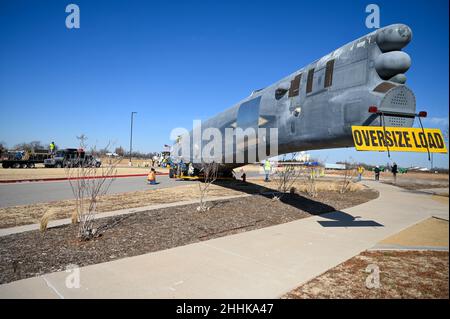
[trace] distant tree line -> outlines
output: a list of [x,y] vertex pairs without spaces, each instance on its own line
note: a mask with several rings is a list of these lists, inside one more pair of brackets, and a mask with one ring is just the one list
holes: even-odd
[[[132,157],[134,158],[145,159],[149,159],[158,154],[156,152],[152,152],[146,153],[138,151],[133,151],[132,153]],[[122,146],[121,146],[114,148],[114,153],[121,157],[129,157],[129,152],[125,150]],[[101,149],[93,152],[99,156],[108,156],[106,155],[112,153],[112,151],[107,148],[103,148]]]
[[[40,141],[32,141],[30,142],[23,142],[15,145],[9,150],[16,151],[22,150],[27,151],[44,150],[48,150],[49,148],[49,144],[44,144]],[[2,142],[0,142],[0,152],[4,152],[8,150],[6,143]],[[55,145],[55,148],[58,149],[58,145]]]

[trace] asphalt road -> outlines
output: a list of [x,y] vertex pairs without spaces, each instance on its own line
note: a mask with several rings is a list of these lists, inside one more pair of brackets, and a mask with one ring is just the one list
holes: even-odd
[[[0,207],[6,207],[62,200],[70,199],[74,198],[70,185],[68,181],[58,181],[56,182],[27,182],[7,184],[0,184]],[[113,194],[161,188],[165,188],[192,183],[188,181],[176,181],[171,179],[167,176],[157,176],[158,185],[148,185],[146,181],[146,177],[135,177],[117,178],[111,185],[107,194]]]

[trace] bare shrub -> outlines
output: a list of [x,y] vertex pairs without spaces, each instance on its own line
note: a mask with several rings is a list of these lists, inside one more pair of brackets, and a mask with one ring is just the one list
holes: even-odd
[[344,162],[345,167],[340,189],[339,191],[342,195],[348,192],[352,183],[352,179],[355,177],[356,173],[355,165],[350,162],[351,161],[348,161]]
[[[99,197],[106,194],[110,186],[113,182],[117,173],[117,166],[122,158],[116,158],[107,166],[96,167],[95,165],[88,165],[80,157],[76,165],[70,165],[66,166],[65,171],[69,181],[75,200],[76,208],[72,215],[72,222],[78,223],[78,233],[77,235],[80,240],[89,240],[101,235],[100,229],[106,229],[105,227],[95,228],[95,217],[97,209],[97,205]],[[86,149],[86,136],[82,135],[78,137],[80,149]]]
[[[287,163],[286,164],[287,160],[285,155],[282,160],[282,164],[275,169],[275,173],[273,174],[273,178],[277,186],[277,191],[278,191],[277,195],[274,195],[274,199],[277,200],[281,199],[282,196],[287,193],[295,193],[295,190],[293,186],[298,179],[301,175],[301,170],[299,166],[292,163]],[[292,161],[296,157],[296,153],[292,153]]]
[[203,181],[198,183],[200,192],[199,205],[197,208],[198,211],[204,212],[210,209],[205,202],[205,199],[207,195],[210,185],[214,183],[217,178],[218,174],[219,164],[215,162],[202,162],[200,172],[203,176]]
[[316,168],[311,166],[307,166],[302,168],[301,173],[302,178],[306,187],[306,192],[309,196],[314,198],[318,196],[318,190],[316,181],[318,176],[318,173]]

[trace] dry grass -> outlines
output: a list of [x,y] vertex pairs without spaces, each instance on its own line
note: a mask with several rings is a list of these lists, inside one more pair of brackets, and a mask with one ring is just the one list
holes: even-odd
[[[134,208],[156,204],[169,203],[196,199],[200,198],[197,184],[190,184],[169,188],[149,190],[103,196],[99,198],[97,206],[98,212],[105,212],[123,209]],[[54,210],[53,219],[74,218],[73,214],[76,208],[75,204],[75,200],[64,200],[51,202],[0,208],[0,228],[5,228],[29,224],[40,223],[40,219],[47,211],[50,207]],[[211,185],[208,194],[208,198],[216,198],[220,197],[244,194],[248,190],[238,189],[235,190],[230,188],[217,185]],[[317,187],[319,191],[339,191],[340,184],[339,181],[331,181],[321,180],[317,182]],[[250,180],[249,186],[254,192],[258,185],[276,190],[276,183],[272,182],[266,183],[260,180]],[[306,185],[301,181],[297,181],[294,186],[299,193],[306,191]],[[351,183],[350,190],[353,191],[364,189],[363,185]]]
[[[444,251],[366,251],[354,257],[321,275],[285,295],[284,298],[294,299],[313,298],[419,298],[449,298],[449,253]],[[372,264],[378,266],[380,273],[380,287],[370,289],[366,287],[366,280],[369,275],[366,271],[367,266]]]
[[[48,168],[40,167],[33,169],[23,169],[19,168],[15,169],[11,168],[7,169],[0,168],[0,181],[9,180],[19,180],[34,179],[57,178],[66,178],[66,173],[64,168]],[[117,167],[117,175],[140,174],[149,174],[149,168],[129,167]],[[161,168],[156,169],[161,173],[165,173],[169,170]]]
[[414,247],[423,246],[432,247],[449,247],[449,221],[437,218],[431,217],[397,233],[381,241],[380,244],[385,245],[398,245],[406,247]]
[[[116,210],[146,206],[155,204],[176,202],[190,200],[198,198],[198,186],[193,184],[174,187],[167,189],[160,189],[134,192],[103,196],[99,198],[97,206],[98,212],[104,212]],[[2,208],[0,208],[0,228],[4,228],[36,223],[40,223],[40,220],[49,209],[52,209],[51,219],[74,218],[73,213],[76,209],[75,200],[66,200],[62,201],[56,201],[48,203],[42,203]],[[215,185],[212,185],[208,194],[208,198],[218,197],[241,194],[241,192]]]
[[43,232],[47,229],[48,223],[50,220],[54,218],[57,212],[55,209],[50,207],[47,210],[42,216],[40,220],[40,231]]
[[[329,180],[321,178],[316,180],[316,188],[318,192],[329,191],[335,191],[340,192],[342,185],[342,181],[338,180]],[[300,179],[294,182],[293,186],[297,192],[303,193],[307,193],[307,189],[308,185],[302,180]],[[265,182],[261,180],[254,180],[252,179],[249,181],[258,185],[263,186],[274,189],[277,189],[277,185],[276,181]],[[364,185],[356,183],[351,182],[348,186],[348,191],[351,192],[362,190],[366,188]]]

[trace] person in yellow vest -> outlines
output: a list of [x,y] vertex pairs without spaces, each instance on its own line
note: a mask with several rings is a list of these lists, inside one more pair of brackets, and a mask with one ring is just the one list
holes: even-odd
[[53,154],[54,154],[55,148],[55,143],[52,141],[49,146],[50,148],[50,153]]
[[264,164],[265,180],[263,181],[268,182],[269,182],[269,175],[271,171],[271,164],[269,160],[267,159],[266,159]]
[[150,174],[149,172],[147,179],[148,180],[148,184],[154,185],[157,184],[156,181],[156,173],[154,168],[151,168]]
[[357,168],[358,177],[358,181],[361,181],[362,180],[362,176],[364,172],[364,170],[365,170],[363,166],[359,165]]

